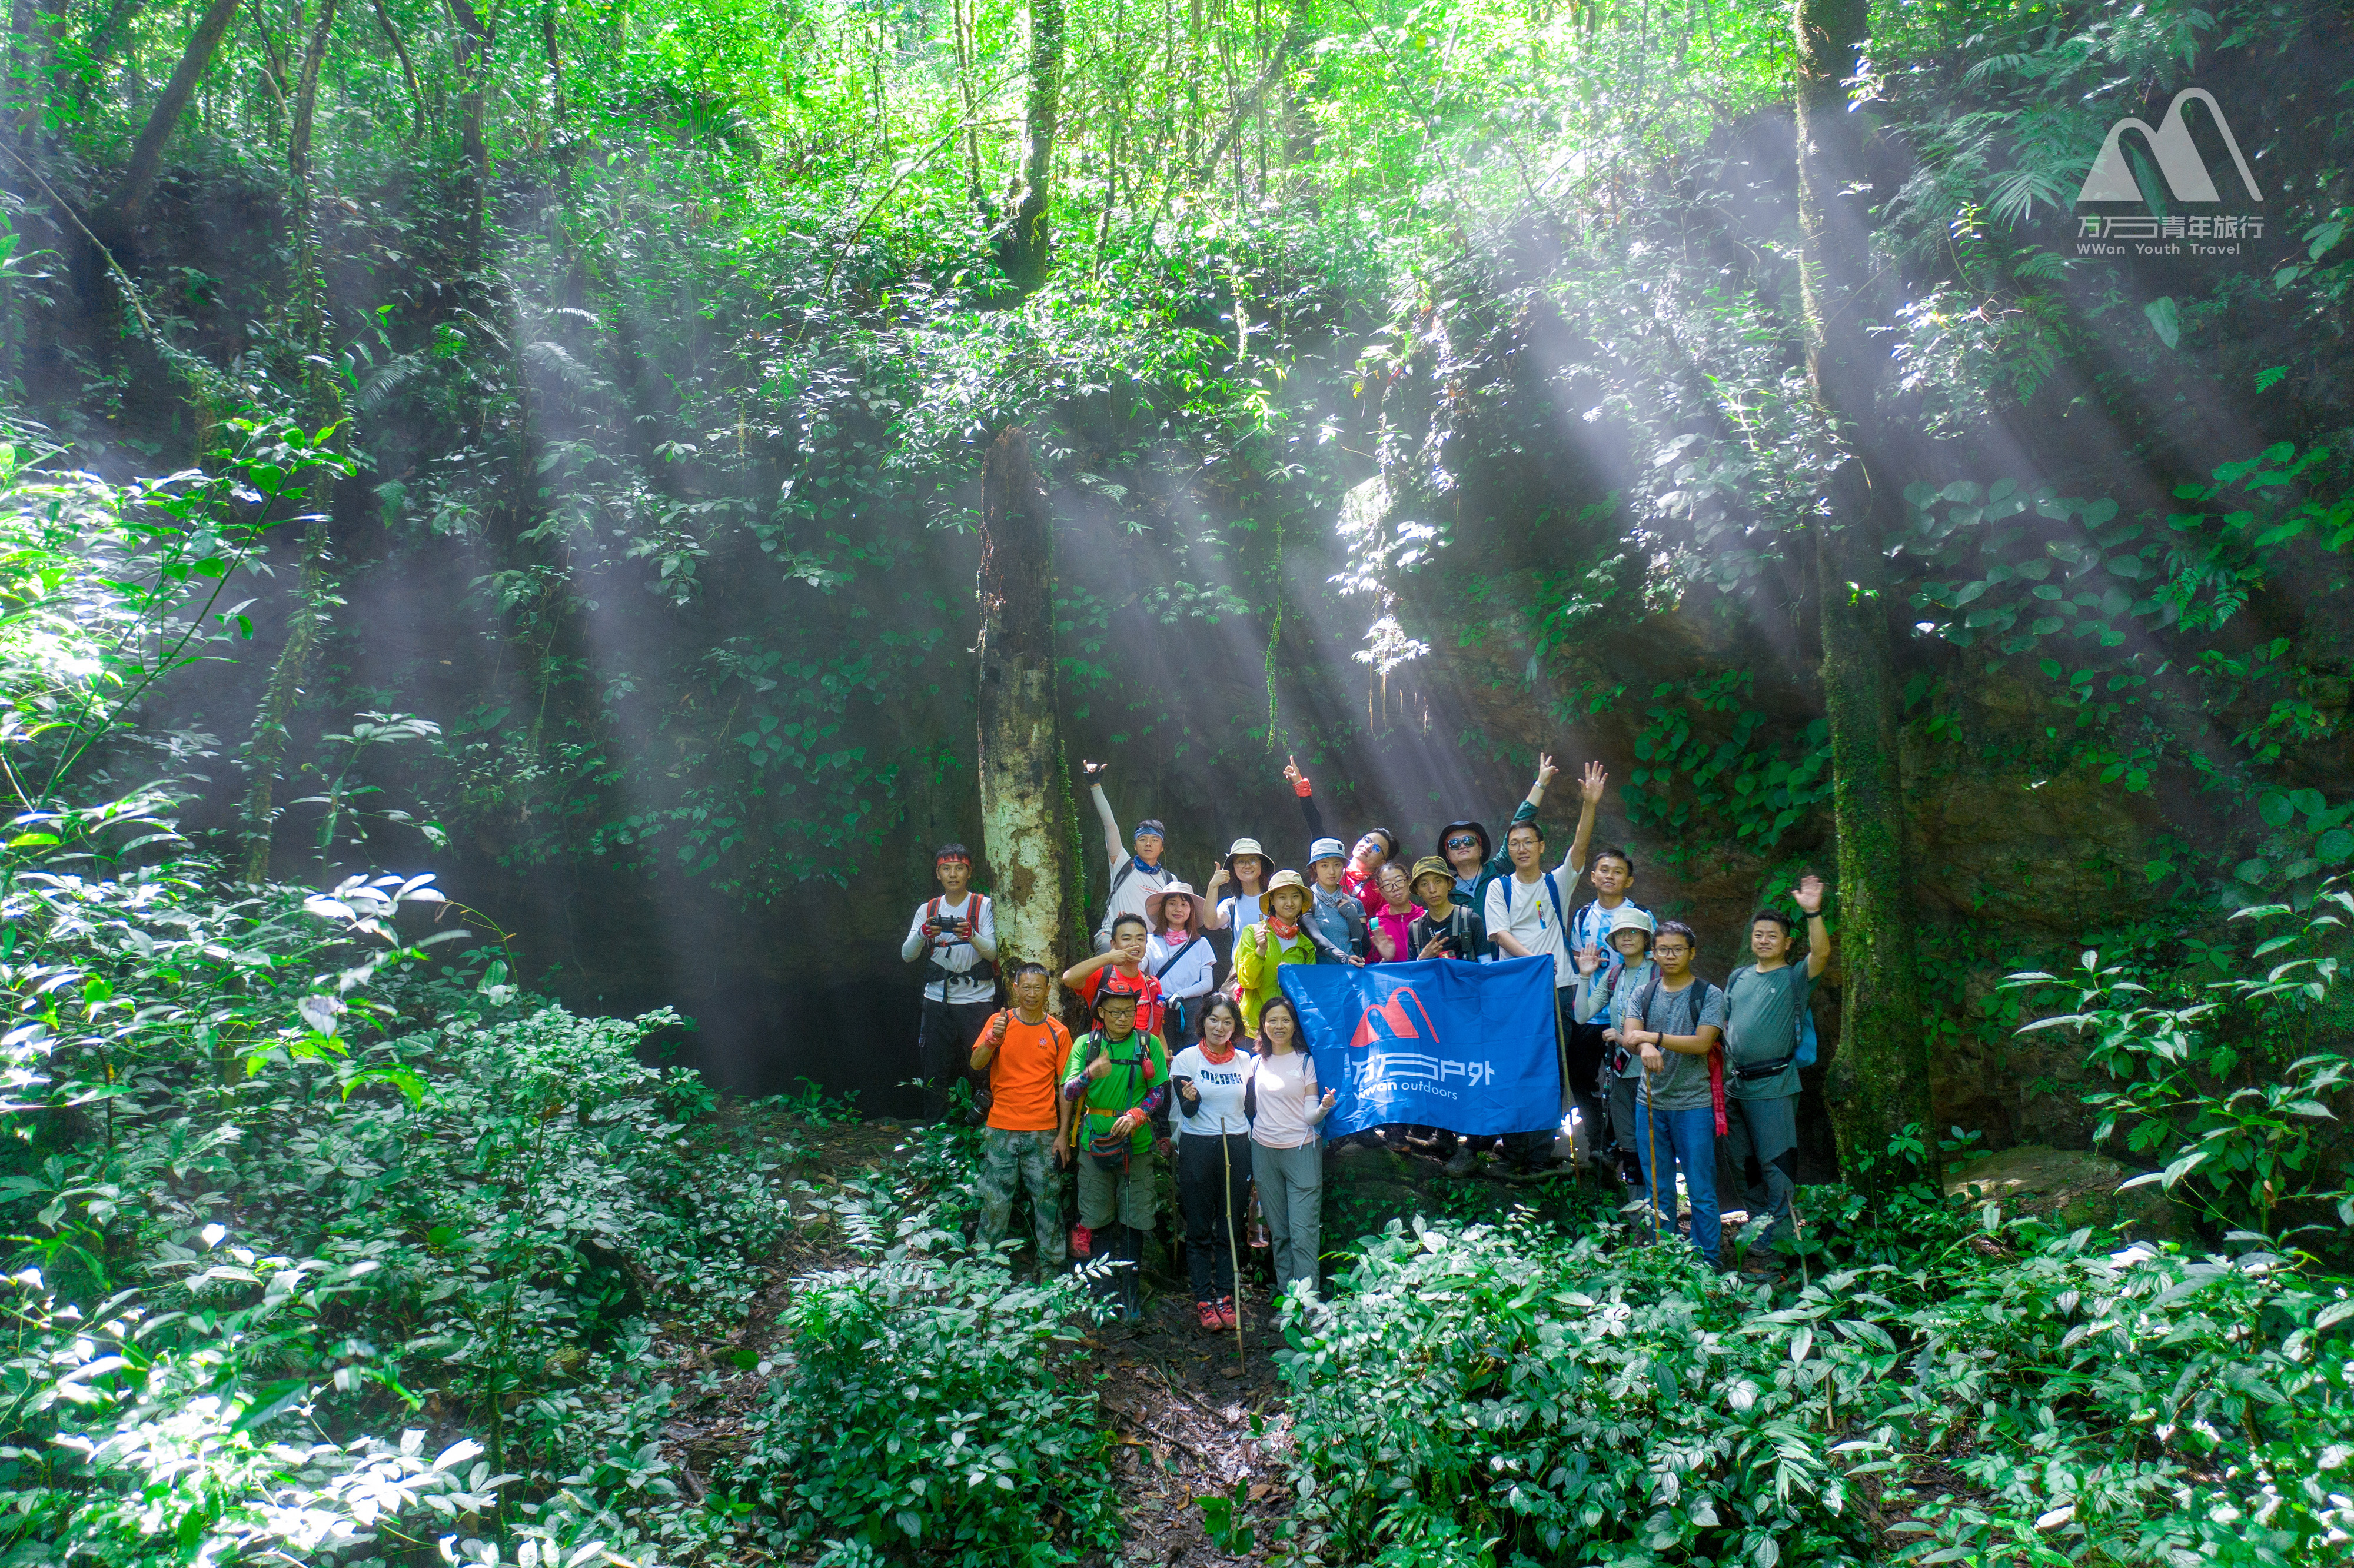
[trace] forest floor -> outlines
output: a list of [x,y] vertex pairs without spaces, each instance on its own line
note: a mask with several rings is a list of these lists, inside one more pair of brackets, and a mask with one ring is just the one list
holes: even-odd
[[[1119,1446],[1113,1467],[1122,1485],[1123,1545],[1115,1560],[1093,1554],[1082,1561],[1107,1568],[1181,1568],[1262,1559],[1290,1499],[1285,1468],[1290,1429],[1285,1392],[1270,1356],[1279,1342],[1268,1325],[1265,1251],[1244,1265],[1253,1277],[1243,1298],[1243,1334],[1202,1332],[1183,1282],[1147,1277],[1143,1320],[1102,1325],[1082,1340],[1098,1376],[1097,1400]],[[769,1281],[737,1330],[718,1341],[672,1334],[657,1338],[656,1351],[679,1394],[664,1433],[665,1457],[678,1467],[681,1489],[693,1502],[708,1494],[711,1474],[748,1441],[745,1429],[769,1378],[760,1369],[782,1334],[779,1326],[800,1277],[859,1262],[816,1205],[828,1190],[850,1179],[889,1169],[902,1158],[907,1129],[896,1122],[776,1123],[776,1130],[813,1156],[814,1175],[794,1202],[798,1224],[770,1266]],[[1235,1524],[1256,1529],[1257,1545],[1244,1555],[1229,1555],[1208,1538],[1197,1499],[1233,1495],[1239,1482],[1245,1493]]]

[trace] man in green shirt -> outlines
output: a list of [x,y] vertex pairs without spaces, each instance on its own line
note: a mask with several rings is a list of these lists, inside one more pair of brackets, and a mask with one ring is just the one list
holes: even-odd
[[1796,1169],[1796,1109],[1801,1085],[1796,1057],[1801,1020],[1808,1005],[1811,983],[1827,967],[1832,947],[1821,913],[1825,889],[1821,878],[1809,874],[1801,880],[1794,898],[1807,917],[1809,944],[1802,964],[1790,962],[1791,922],[1781,911],[1762,908],[1753,917],[1751,946],[1755,962],[1734,972],[1726,982],[1725,1082],[1728,1155],[1734,1173],[1744,1174],[1749,1155],[1755,1153],[1764,1171],[1764,1192],[1752,1192],[1746,1201],[1750,1209],[1766,1208],[1773,1219],[1764,1240],[1768,1248],[1791,1232]]
[[1135,1028],[1137,997],[1106,988],[1097,992],[1093,1005],[1097,1027],[1074,1043],[1065,1069],[1061,1095],[1076,1107],[1072,1128],[1076,1150],[1079,1221],[1070,1235],[1072,1255],[1082,1261],[1101,1254],[1120,1261],[1119,1293],[1124,1318],[1140,1318],[1136,1276],[1143,1235],[1153,1226],[1156,1209],[1152,1116],[1168,1096],[1169,1066],[1165,1047],[1159,1035],[1140,1033]]

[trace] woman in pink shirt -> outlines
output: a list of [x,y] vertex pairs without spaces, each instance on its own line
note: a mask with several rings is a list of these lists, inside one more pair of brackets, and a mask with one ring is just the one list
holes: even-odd
[[1409,942],[1409,929],[1413,921],[1421,917],[1425,912],[1412,902],[1407,868],[1395,862],[1389,862],[1379,872],[1380,907],[1369,905],[1368,935],[1372,950],[1368,957],[1371,962],[1396,961],[1415,959],[1416,955]]

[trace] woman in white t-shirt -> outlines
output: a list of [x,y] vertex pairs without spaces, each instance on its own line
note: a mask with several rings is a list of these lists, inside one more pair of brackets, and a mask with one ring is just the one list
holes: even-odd
[[[1264,895],[1276,868],[1255,838],[1239,838],[1233,842],[1225,863],[1213,874],[1206,894],[1215,903],[1204,927],[1213,931],[1226,930],[1239,932],[1265,918]],[[1221,887],[1233,887],[1234,893],[1224,898],[1216,897]]]
[[1320,1233],[1321,1155],[1318,1128],[1337,1100],[1334,1090],[1320,1090],[1312,1060],[1303,1048],[1297,1012],[1288,998],[1278,995],[1265,1002],[1260,1016],[1260,1053],[1250,1072],[1246,1110],[1251,1125],[1253,1171],[1271,1242],[1278,1295],[1288,1292],[1294,1281],[1304,1281],[1311,1295],[1318,1287]]
[[1178,1139],[1177,1184],[1185,1229],[1187,1260],[1201,1329],[1210,1331],[1236,1327],[1235,1262],[1242,1248],[1252,1164],[1246,1100],[1253,1056],[1246,1047],[1239,1009],[1231,998],[1213,996],[1202,1011],[1201,1041],[1178,1053],[1170,1065],[1174,1129]]
[[1187,884],[1178,881],[1148,895],[1144,914],[1150,933],[1142,969],[1160,981],[1161,996],[1167,1008],[1165,1035],[1172,1051],[1198,1030],[1202,1005],[1213,990],[1216,965],[1215,954],[1203,929],[1204,905]]

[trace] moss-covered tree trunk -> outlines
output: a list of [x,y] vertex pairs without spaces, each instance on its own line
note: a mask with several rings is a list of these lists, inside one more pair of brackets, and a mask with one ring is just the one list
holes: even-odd
[[[1920,1016],[1890,622],[1881,540],[1897,508],[1877,409],[1882,362],[1867,335],[1873,274],[1861,134],[1848,92],[1869,23],[1866,0],[1795,0],[1797,54],[1797,118],[1806,355],[1815,397],[1832,430],[1833,455],[1817,542],[1823,686],[1832,751],[1842,991],[1841,1030],[1825,1087],[1841,1160],[1850,1181],[1863,1177],[1862,1159],[1883,1157],[1893,1138],[1909,1123],[1931,1130],[1927,1039]],[[1883,1163],[1866,1181],[1875,1188],[1905,1172]],[[1924,1137],[1932,1171],[1936,1163],[1935,1139]]]
[[986,864],[993,876],[1000,971],[1009,975],[1016,962],[1036,959],[1059,976],[1070,926],[1070,808],[1063,774],[1054,649],[1053,540],[1048,507],[1030,463],[1030,431],[1015,426],[1001,432],[985,457],[979,594],[978,766]]
[[1031,0],[1029,80],[1024,116],[1024,144],[1021,188],[999,245],[1001,265],[1017,294],[1024,297],[1043,284],[1052,261],[1051,207],[1053,149],[1059,130],[1060,80],[1065,57],[1066,10],[1063,0]]

